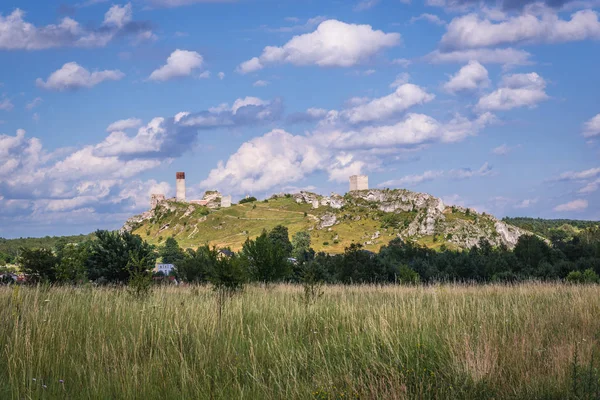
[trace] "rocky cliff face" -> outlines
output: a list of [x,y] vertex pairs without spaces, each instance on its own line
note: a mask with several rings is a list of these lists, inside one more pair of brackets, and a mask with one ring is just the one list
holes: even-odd
[[334,212],[323,215],[317,229],[333,226],[344,214],[348,217],[348,211],[365,209],[370,210],[376,209],[393,221],[400,221],[398,236],[407,239],[416,239],[430,236],[435,240],[445,241],[461,248],[469,248],[477,244],[480,238],[485,238],[493,245],[497,246],[502,245],[512,248],[516,245],[518,238],[527,232],[507,224],[490,215],[477,213],[472,210],[457,206],[446,206],[441,199],[428,194],[399,189],[393,190],[387,189],[379,190],[378,189],[348,192],[344,197],[334,194],[327,196],[322,196],[304,191],[293,196],[298,203],[311,203],[317,199],[320,205],[331,208]]

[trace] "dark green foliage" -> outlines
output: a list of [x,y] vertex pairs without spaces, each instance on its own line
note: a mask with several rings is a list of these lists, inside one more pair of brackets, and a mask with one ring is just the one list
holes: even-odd
[[280,246],[277,246],[273,240],[272,241],[265,230],[261,235],[254,240],[247,239],[243,246],[242,255],[250,276],[253,280],[266,283],[282,281],[288,278],[291,274],[291,267],[287,260],[286,250]]
[[89,256],[89,242],[84,242],[79,244],[68,244],[63,247],[61,247],[58,253],[58,262],[56,266],[56,279],[61,282],[77,283],[84,282],[87,278],[86,261]]
[[179,261],[175,266],[175,273],[178,278],[186,282],[193,283],[204,283],[208,281],[211,273],[216,267],[219,257],[219,253],[217,249],[213,247],[212,250],[208,245],[200,246],[197,250],[188,249],[185,254],[184,258]]
[[384,268],[376,254],[362,249],[362,245],[353,243],[345,249],[342,260],[342,267],[338,274],[337,278],[344,283],[372,283],[381,282],[385,280]]
[[257,201],[258,200],[254,197],[252,196],[250,197],[249,197],[242,199],[238,202],[240,204],[249,203]]
[[177,265],[178,262],[183,259],[185,255],[183,251],[179,246],[177,242],[173,237],[169,237],[165,242],[164,246],[160,247],[159,256],[162,258],[162,262],[168,264],[173,264]]
[[235,255],[231,257],[219,257],[216,261],[209,275],[209,280],[216,290],[230,294],[242,289],[247,278],[244,261],[240,256]]
[[103,281],[112,282],[127,282],[130,277],[130,260],[143,260],[147,269],[153,268],[156,260],[156,256],[153,246],[142,240],[139,236],[126,232],[122,233],[99,230],[96,233],[97,240],[91,242],[90,249],[90,254],[87,260],[86,265],[88,272],[88,278],[92,280],[97,280],[101,278]]
[[599,283],[600,279],[599,275],[591,269],[588,269],[582,272],[580,271],[572,271],[567,275],[566,280],[571,283]]
[[19,263],[23,272],[28,276],[30,281],[33,282],[47,281],[52,282],[56,280],[56,266],[58,262],[58,259],[50,249],[43,248],[39,249],[32,249],[22,248],[19,259]]
[[127,267],[130,275],[128,283],[130,292],[137,298],[145,298],[150,294],[152,285],[152,275],[151,266],[149,269],[149,260],[145,257],[139,257],[139,255],[132,253]]
[[289,239],[288,228],[282,225],[277,225],[270,231],[268,235],[270,240],[273,242],[274,246],[281,248],[286,258],[291,256],[293,246]]

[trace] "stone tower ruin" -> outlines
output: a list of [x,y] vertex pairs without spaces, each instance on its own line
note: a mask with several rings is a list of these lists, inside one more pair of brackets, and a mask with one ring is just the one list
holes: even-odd
[[350,189],[350,191],[367,190],[368,190],[368,176],[366,175],[354,175],[349,177]]
[[186,200],[185,174],[185,172],[177,172],[176,175],[176,200],[181,202],[185,202]]

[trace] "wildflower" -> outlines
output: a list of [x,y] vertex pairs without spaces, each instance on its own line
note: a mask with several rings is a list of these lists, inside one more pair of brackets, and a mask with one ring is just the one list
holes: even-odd
[[59,383],[64,384],[64,380],[61,379],[60,378]]
[[36,382],[36,378],[32,378],[32,381]]
[[47,385],[43,384],[42,387],[44,389],[48,388],[47,387]]

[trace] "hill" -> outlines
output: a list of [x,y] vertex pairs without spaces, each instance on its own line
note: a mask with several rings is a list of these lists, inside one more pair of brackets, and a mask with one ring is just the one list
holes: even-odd
[[121,229],[131,231],[151,243],[161,244],[170,236],[174,236],[182,247],[194,247],[206,243],[220,247],[229,247],[233,250],[239,250],[246,239],[258,236],[264,229],[269,230],[280,224],[288,227],[290,236],[299,231],[310,231],[313,248],[317,251],[340,253],[352,243],[360,243],[368,250],[375,251],[396,237],[414,241],[432,248],[440,249],[443,245],[451,249],[470,248],[484,237],[494,245],[505,245],[511,249],[525,231],[501,221],[490,215],[477,213],[472,210],[456,206],[447,206],[439,199],[428,194],[413,192],[402,189],[374,190],[354,191],[342,196],[338,195],[324,196],[308,192],[294,194],[278,195],[266,200],[233,205],[227,208],[210,209],[202,205],[178,202],[171,199],[159,202],[155,208],[129,219]]
[[573,220],[567,219],[546,219],[522,217],[511,218],[506,217],[502,220],[507,223],[518,227],[525,230],[530,231],[538,235],[548,239],[558,236],[572,236],[587,228],[596,227],[600,226],[600,222],[596,221]]

